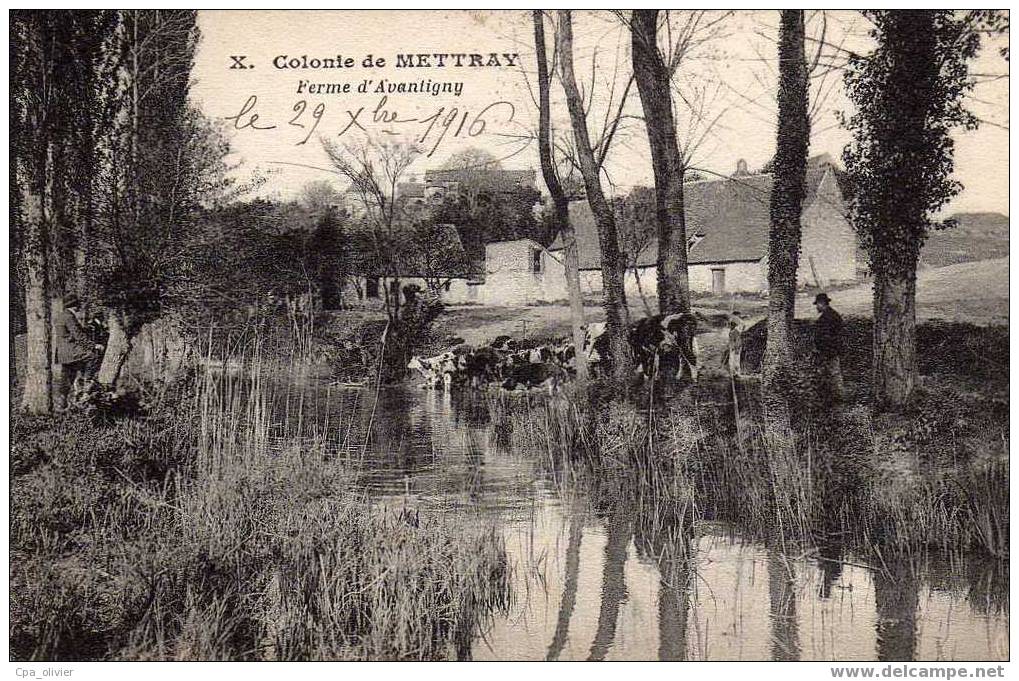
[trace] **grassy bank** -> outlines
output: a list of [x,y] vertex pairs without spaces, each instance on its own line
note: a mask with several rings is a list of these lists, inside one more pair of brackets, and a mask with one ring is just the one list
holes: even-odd
[[140,419],[107,419],[94,412],[43,418],[16,417],[12,429],[11,482],[11,650],[14,659],[78,660],[139,659],[216,660],[452,659],[469,655],[470,643],[487,616],[507,602],[505,551],[494,530],[465,518],[437,521],[371,505],[349,486],[345,472],[322,446],[272,437],[264,389],[208,380],[181,394],[173,412]]
[[[923,379],[913,410],[902,415],[872,415],[867,394],[869,344],[852,342],[845,366],[850,401],[834,409],[806,410],[798,414],[790,438],[778,438],[765,427],[759,381],[750,378],[734,385],[725,377],[708,373],[698,385],[664,397],[640,392],[621,399],[617,387],[596,383],[553,400],[524,403],[501,395],[490,399],[495,423],[521,450],[534,452],[558,479],[584,479],[598,489],[608,480],[626,479],[639,509],[647,509],[650,523],[678,513],[682,524],[720,521],[745,536],[811,551],[822,545],[870,557],[879,565],[889,553],[917,556],[929,551],[968,553],[1006,561],[1009,555],[1008,333],[1005,329],[939,323],[922,325],[919,335]],[[867,321],[849,320],[850,340],[868,336]]]

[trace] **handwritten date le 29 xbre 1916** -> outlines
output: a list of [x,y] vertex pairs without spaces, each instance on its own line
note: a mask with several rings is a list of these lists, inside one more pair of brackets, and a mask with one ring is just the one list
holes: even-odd
[[[427,156],[431,156],[446,139],[464,136],[476,137],[484,133],[491,122],[506,125],[512,123],[515,115],[515,107],[509,101],[495,101],[477,111],[441,106],[425,115],[413,117],[401,116],[395,108],[389,105],[387,96],[382,96],[374,107],[342,108],[331,110],[323,102],[313,103],[303,99],[295,101],[284,129],[294,129],[296,146],[304,145],[325,121],[329,117],[336,117],[337,137],[351,134],[359,130],[368,133],[370,128],[384,134],[398,135],[404,132],[413,134],[417,143],[428,148]],[[264,121],[258,109],[257,95],[250,95],[235,115],[224,117],[237,130],[269,131],[279,129],[277,123]]]

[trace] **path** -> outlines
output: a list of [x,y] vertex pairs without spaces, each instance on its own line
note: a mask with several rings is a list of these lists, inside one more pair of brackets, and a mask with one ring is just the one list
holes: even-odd
[[[1008,325],[1008,257],[991,260],[965,263],[922,271],[918,276],[917,293],[917,310],[920,320],[936,318],[980,324]],[[467,306],[450,308],[440,319],[448,334],[458,336],[471,346],[486,344],[499,335],[526,336],[568,335],[570,322],[569,307],[565,305],[545,305],[529,307],[493,307]],[[872,290],[870,281],[859,285],[831,292],[833,306],[844,315],[871,316]],[[817,314],[812,304],[814,294],[803,294],[797,297],[797,317],[812,319]],[[588,321],[599,321],[604,317],[600,306],[586,306],[584,315]],[[639,301],[631,301],[631,318],[639,319],[646,313]],[[747,318],[750,323],[762,318],[761,314],[748,314]],[[718,313],[718,309],[704,308],[706,314]]]
[[[936,318],[980,324],[1008,324],[1008,284],[1009,278],[1008,257],[991,260],[964,263],[922,271],[917,277],[917,313],[920,320]],[[870,282],[831,293],[832,305],[843,314],[870,316],[872,308],[872,287]],[[817,315],[812,304],[813,295],[800,295],[797,300],[797,317],[810,318]]]

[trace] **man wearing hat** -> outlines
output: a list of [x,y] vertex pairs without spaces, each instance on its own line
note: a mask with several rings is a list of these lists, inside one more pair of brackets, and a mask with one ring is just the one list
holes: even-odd
[[815,297],[814,304],[820,315],[814,325],[815,356],[818,367],[822,399],[829,399],[835,402],[842,401],[844,390],[840,363],[840,359],[843,349],[843,319],[830,305],[831,301],[828,295],[822,292]]
[[79,299],[73,294],[68,294],[63,297],[63,305],[54,307],[53,326],[55,343],[54,348],[54,379],[56,384],[54,393],[59,406],[64,406],[69,392],[77,379],[82,376],[93,356],[93,343],[84,330],[79,318],[81,312]]

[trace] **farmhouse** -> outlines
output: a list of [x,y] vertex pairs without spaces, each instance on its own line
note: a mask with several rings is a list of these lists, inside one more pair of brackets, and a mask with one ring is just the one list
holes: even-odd
[[[424,291],[434,291],[445,304],[522,305],[553,301],[566,295],[560,293],[566,290],[563,265],[553,254],[533,240],[524,238],[510,241],[492,242],[486,244],[484,274],[458,269],[425,277],[418,272],[409,270],[399,277],[399,289],[412,283]],[[394,296],[396,289],[391,281],[378,276],[359,276],[349,280],[345,293],[349,300],[374,307],[383,307],[386,289]]]
[[387,276],[370,255],[362,258],[356,268],[359,274],[345,277],[342,286],[342,295],[347,302],[378,308],[384,307],[387,293],[392,301],[403,292],[405,286],[414,285],[422,292],[436,295],[448,304],[460,304],[480,301],[480,287],[485,281],[477,275],[481,272],[480,264],[472,264],[466,254],[455,226],[451,224],[439,224],[427,235],[427,239],[419,238],[417,247],[402,254],[393,265],[397,276]]
[[[769,225],[769,202],[773,179],[770,173],[748,174],[745,162],[740,161],[735,174],[729,178],[691,182],[685,185],[686,226],[688,241],[688,267],[691,291],[721,295],[727,293],[763,293],[767,291],[767,260]],[[826,154],[809,160],[806,182],[806,196],[803,204],[801,254],[797,278],[799,285],[829,286],[834,283],[852,281],[857,277],[857,239],[846,217],[846,207],[837,180],[837,170],[830,156]],[[577,201],[570,204],[570,218],[577,235],[582,287],[586,292],[596,292],[602,289],[600,255],[597,231],[593,216],[586,201]],[[626,290],[628,295],[655,296],[657,291],[657,240],[653,238],[639,254],[627,254]],[[562,262],[563,246],[561,235],[548,247],[557,262]],[[566,298],[565,289],[547,295],[555,299]]]
[[489,305],[519,305],[550,301],[565,298],[566,285],[564,267],[559,259],[535,241],[527,238],[486,244],[485,269],[485,281],[478,301]]
[[457,168],[453,169],[430,169],[425,171],[423,183],[415,180],[399,183],[397,190],[397,197],[411,205],[423,205],[429,203],[438,203],[448,196],[459,196],[465,193],[486,193],[492,196],[506,195],[528,190],[536,190],[536,172],[532,170],[511,170],[480,168]]

